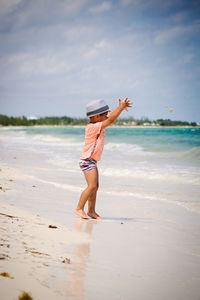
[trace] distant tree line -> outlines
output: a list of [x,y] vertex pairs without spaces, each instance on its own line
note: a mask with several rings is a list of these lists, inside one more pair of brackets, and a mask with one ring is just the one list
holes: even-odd
[[87,119],[75,118],[71,118],[66,116],[60,117],[43,117],[35,119],[30,119],[24,116],[20,117],[9,117],[5,115],[0,115],[0,125],[5,126],[30,126],[49,125],[83,125],[87,124],[88,120]]
[[139,119],[138,120],[131,117],[127,119],[119,119],[114,123],[117,125],[126,125],[147,126],[157,125],[158,126],[190,126],[194,127],[198,125],[197,124],[196,122],[178,121],[173,121],[169,119],[159,119],[151,121],[151,120],[146,117],[141,117],[143,118]]
[[192,127],[197,126],[197,123],[195,122],[190,122],[190,123],[186,121],[172,121],[169,119],[164,119],[166,120],[160,119],[159,119],[155,122],[161,126],[194,126]]
[[[50,125],[54,126],[56,125],[60,126],[71,125],[71,126],[76,125],[85,125],[88,123],[88,119],[84,118],[73,118],[65,116],[61,117],[43,117],[35,119],[30,119],[24,116],[20,117],[9,117],[5,115],[0,115],[0,125],[3,126],[31,126]],[[137,120],[132,117],[128,118],[122,118],[118,119],[115,123],[115,125],[130,125],[143,126],[141,125],[148,126],[152,126],[150,125],[159,126],[197,126],[197,122],[177,121],[173,121],[169,119],[159,119],[152,121],[151,122],[148,118],[144,118],[144,117],[139,120]]]

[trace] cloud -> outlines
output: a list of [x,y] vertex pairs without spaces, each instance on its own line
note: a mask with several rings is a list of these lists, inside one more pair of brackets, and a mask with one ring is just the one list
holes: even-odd
[[67,63],[67,53],[63,53],[59,54],[60,53],[52,54],[48,53],[41,55],[43,54],[30,53],[26,53],[10,57],[9,62],[14,68],[14,64],[15,65],[15,69],[18,73],[29,77],[30,76],[40,75],[40,76],[44,74],[49,75],[54,75],[67,72],[70,72],[72,68],[72,65]]
[[75,1],[67,0],[64,1],[60,0],[50,0],[46,1],[36,0],[8,0],[8,4],[5,0],[0,0],[3,1],[1,20],[0,23],[2,31],[13,31],[22,30],[29,27],[38,27],[38,28],[68,21],[73,18],[79,16],[85,9],[86,11],[88,4],[93,0],[73,0]]
[[76,25],[78,24],[69,25],[67,29],[64,25],[61,29],[62,31],[61,35],[63,35],[70,43],[77,42],[80,44],[82,43],[86,43],[91,42],[94,40],[98,39],[99,36],[102,35],[102,30],[101,28],[94,25],[92,26],[86,25],[88,24],[81,24],[83,23]]
[[91,13],[96,13],[94,14],[102,13],[108,11],[112,8],[112,3],[107,1],[105,1],[97,5],[90,7],[89,10]]
[[183,56],[181,60],[181,63],[186,64],[190,64],[192,61],[194,57],[194,54],[193,53],[189,53],[184,55]]
[[85,57],[88,59],[97,58],[97,56],[102,57],[104,57],[105,54],[107,57],[109,50],[113,49],[112,48],[111,45],[108,41],[104,40],[100,40],[102,41],[99,41],[90,49],[85,53]]
[[182,11],[180,12],[174,13],[168,17],[167,22],[168,20],[168,23],[180,24],[184,24],[183,23],[188,21],[189,17],[187,12],[186,11]]
[[0,0],[0,16],[9,14],[9,13],[13,12],[18,5],[19,4],[23,1],[21,0]]
[[121,6],[126,6],[133,3],[133,0],[120,0],[120,3],[123,5]]
[[168,43],[169,42],[176,39],[182,38],[184,39],[191,36],[191,35],[195,35],[200,33],[200,23],[196,22],[194,24],[188,25],[184,25],[176,26],[166,29],[160,30],[156,35],[154,40],[155,44],[159,45]]

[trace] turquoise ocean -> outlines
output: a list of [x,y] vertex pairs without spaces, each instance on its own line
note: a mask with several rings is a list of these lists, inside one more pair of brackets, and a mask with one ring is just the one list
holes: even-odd
[[[100,176],[100,190],[111,195],[120,195],[124,199],[128,196],[135,198],[159,201],[164,201],[183,206],[187,209],[200,213],[200,128],[140,128],[112,127],[106,129],[106,141],[101,161],[98,164]],[[0,137],[2,142],[9,143],[10,147],[14,148],[18,151],[33,151],[39,155],[44,155],[49,165],[50,173],[56,167],[60,174],[70,173],[72,179],[68,182],[60,177],[57,171],[52,173],[50,182],[63,188],[73,190],[80,189],[80,185],[79,178],[84,178],[79,168],[79,160],[84,144],[85,127],[22,127],[18,128],[4,128],[0,129]],[[81,180],[82,189],[85,181]],[[40,176],[38,173],[33,176]]]

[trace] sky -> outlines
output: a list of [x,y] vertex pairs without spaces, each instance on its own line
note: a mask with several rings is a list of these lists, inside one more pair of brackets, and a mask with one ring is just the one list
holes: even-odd
[[123,112],[121,116],[138,118],[147,117],[152,120],[161,118],[166,119],[200,122],[200,0],[104,0],[0,0],[0,114],[5,114],[9,116],[58,116],[85,117],[85,107],[88,102],[99,99],[104,99],[112,109],[118,105],[118,99],[128,97],[133,101],[133,107],[128,112]]

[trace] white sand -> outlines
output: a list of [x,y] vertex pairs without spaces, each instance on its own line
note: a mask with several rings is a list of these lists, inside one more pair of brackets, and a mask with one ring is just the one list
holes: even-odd
[[[60,170],[47,163],[42,155],[38,157],[36,153],[24,149],[16,153],[15,148],[2,151],[0,176],[1,180],[0,200],[0,224],[1,248],[0,273],[7,272],[15,279],[0,277],[1,300],[17,299],[22,289],[30,293],[34,299],[112,299],[167,300],[172,299],[179,300],[200,300],[200,215],[173,204],[149,200],[133,199],[129,196],[122,198],[118,194],[114,197],[100,190],[98,196],[98,211],[104,218],[103,222],[79,220],[73,213],[84,181],[72,173],[59,175]],[[66,185],[53,185],[52,172],[67,184],[76,181],[77,189],[68,189]],[[51,229],[48,225],[54,225],[59,228]]]
[[[0,277],[1,300],[16,299],[19,294],[23,291],[29,292],[34,299],[65,299],[64,287],[58,285],[56,289],[52,287],[52,282],[56,280],[56,275],[54,269],[58,268],[63,277],[67,280],[66,273],[66,266],[77,261],[73,254],[67,251],[67,247],[74,245],[85,244],[90,243],[90,238],[87,233],[80,233],[77,231],[65,228],[59,224],[51,222],[38,216],[33,215],[5,202],[1,198],[0,203],[0,247],[1,251],[0,256],[0,273],[7,272],[13,278]],[[19,178],[22,176],[11,168],[4,167],[0,169],[2,187],[1,194],[8,193],[12,190],[11,186],[14,182],[11,178]],[[49,228],[49,225],[55,226],[58,228]]]

